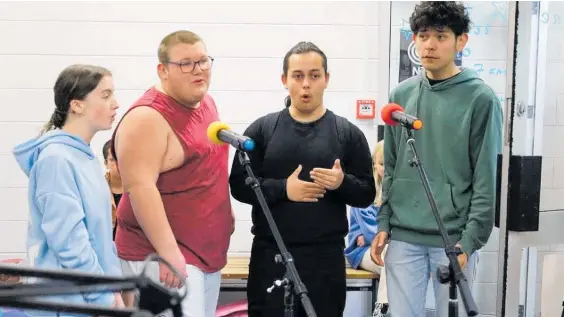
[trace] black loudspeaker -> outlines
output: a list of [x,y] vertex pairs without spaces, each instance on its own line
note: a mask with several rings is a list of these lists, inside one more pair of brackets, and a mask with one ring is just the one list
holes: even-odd
[[[539,221],[542,160],[542,156],[511,156],[509,164],[508,184],[507,219],[507,229],[511,231],[516,231],[520,232],[529,231],[538,231]],[[502,165],[502,156],[498,154],[497,169],[496,204],[495,213],[495,226],[499,228],[500,220],[501,169]]]

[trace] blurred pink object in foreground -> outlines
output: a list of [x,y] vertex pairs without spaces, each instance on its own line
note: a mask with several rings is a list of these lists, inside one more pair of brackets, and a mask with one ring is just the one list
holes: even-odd
[[[0,284],[22,284],[23,282],[20,276],[14,276],[10,275],[0,274]],[[14,259],[10,259],[2,260],[1,259],[0,264],[4,265],[5,264],[20,265],[24,263],[23,259],[16,258]]]
[[216,311],[215,317],[248,317],[248,303],[246,299],[241,300],[237,301],[231,303],[219,306]]

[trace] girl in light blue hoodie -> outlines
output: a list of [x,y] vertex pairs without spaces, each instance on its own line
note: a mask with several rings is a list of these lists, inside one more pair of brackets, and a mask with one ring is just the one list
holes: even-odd
[[[28,201],[30,211],[27,236],[27,259],[30,266],[41,269],[70,270],[102,275],[121,276],[121,270],[112,236],[111,197],[99,162],[90,146],[91,139],[98,131],[111,129],[118,106],[114,94],[113,80],[110,72],[102,67],[87,65],[72,65],[62,71],[54,85],[54,99],[56,107],[41,135],[15,147],[13,152],[21,168],[29,178]],[[42,299],[65,304],[94,304],[109,307],[123,307],[121,296],[116,292],[54,296]],[[73,315],[67,312],[61,313],[41,311],[28,311],[33,315]]]

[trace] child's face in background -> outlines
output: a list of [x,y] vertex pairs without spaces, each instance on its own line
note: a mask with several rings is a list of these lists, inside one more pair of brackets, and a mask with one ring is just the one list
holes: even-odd
[[377,172],[380,177],[383,177],[384,175],[384,169],[383,154],[384,153],[381,152],[377,153],[376,161],[376,165],[375,167]]
[[112,155],[111,151],[109,151],[107,158],[105,162],[106,167],[109,171],[111,176],[118,176],[119,174],[118,170],[117,169],[117,165],[115,160]]

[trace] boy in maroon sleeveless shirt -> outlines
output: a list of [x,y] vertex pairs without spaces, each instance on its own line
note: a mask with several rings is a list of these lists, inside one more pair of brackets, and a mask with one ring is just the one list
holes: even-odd
[[215,145],[207,139],[206,131],[209,124],[220,119],[214,101],[207,93],[209,85],[213,60],[208,54],[202,39],[190,31],[177,31],[166,36],[160,43],[158,73],[161,84],[149,89],[128,111],[116,129],[113,139],[114,150],[125,192],[118,208],[116,243],[124,274],[140,274],[143,269],[143,261],[150,253],[156,253],[185,275],[181,280],[164,265],[156,262],[150,263],[148,274],[168,286],[175,288],[187,283],[190,291],[181,305],[185,316],[214,317],[221,281],[221,269],[225,266],[230,238],[233,228],[233,217],[228,186],[228,145]]

